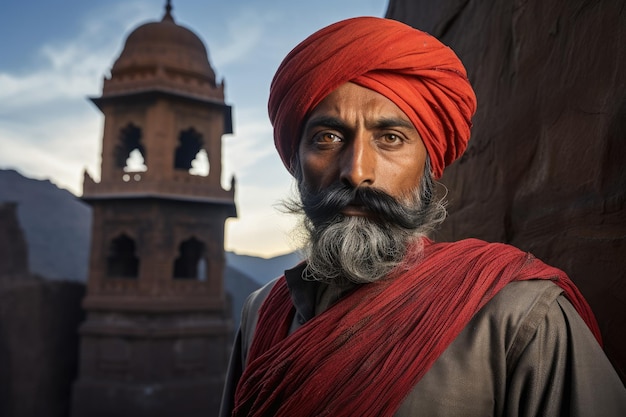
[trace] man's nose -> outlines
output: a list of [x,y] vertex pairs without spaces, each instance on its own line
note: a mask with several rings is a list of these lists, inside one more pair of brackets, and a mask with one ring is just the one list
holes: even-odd
[[369,186],[373,185],[375,178],[376,152],[373,148],[374,144],[364,135],[359,135],[353,140],[343,154],[340,162],[341,164],[340,179],[343,183],[348,184],[354,187],[365,186]]

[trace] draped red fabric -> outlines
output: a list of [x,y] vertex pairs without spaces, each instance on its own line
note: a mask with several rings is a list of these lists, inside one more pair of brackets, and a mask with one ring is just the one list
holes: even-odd
[[430,35],[394,20],[372,17],[360,17],[341,21],[316,32],[293,49],[279,66],[271,85],[268,106],[270,119],[274,128],[274,142],[283,162],[293,175],[292,161],[297,151],[302,127],[309,113],[331,92],[346,82],[352,82],[382,94],[393,102],[408,116],[420,135],[428,152],[435,178],[441,177],[444,167],[450,164],[465,151],[470,135],[471,119],[476,109],[476,98],[461,62],[452,50]]
[[487,243],[473,239],[453,243],[433,243],[426,240],[423,260],[409,269],[398,271],[387,279],[362,286],[288,336],[288,331],[293,315],[293,307],[284,277],[277,282],[261,308],[255,335],[248,358],[248,363],[237,388],[233,416],[346,416],[392,416],[405,397],[470,320],[498,291],[513,280],[548,279],[559,285],[600,342],[600,333],[594,317],[588,305],[566,274],[509,245]]

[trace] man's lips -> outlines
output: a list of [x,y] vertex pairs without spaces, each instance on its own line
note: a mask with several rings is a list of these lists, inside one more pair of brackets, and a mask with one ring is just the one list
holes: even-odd
[[367,217],[371,216],[371,214],[362,204],[354,203],[346,206],[341,210],[341,214],[348,216],[360,216]]

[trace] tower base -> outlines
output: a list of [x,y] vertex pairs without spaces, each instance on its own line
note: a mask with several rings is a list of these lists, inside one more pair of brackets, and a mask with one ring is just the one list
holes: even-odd
[[73,386],[71,417],[131,417],[217,416],[232,340],[231,321],[221,316],[207,312],[196,312],[149,314],[110,312],[91,312],[81,328],[80,376]]

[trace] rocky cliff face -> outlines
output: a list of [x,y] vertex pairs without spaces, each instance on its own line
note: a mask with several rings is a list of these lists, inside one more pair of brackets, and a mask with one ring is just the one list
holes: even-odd
[[441,240],[455,240],[468,237],[511,243],[566,271],[586,296],[598,318],[605,341],[605,350],[626,382],[626,270],[626,59],[626,1],[548,0],[491,0],[476,2],[465,0],[390,0],[387,16],[431,33],[453,48],[465,64],[478,98],[478,110],[469,147],[463,158],[447,169],[442,181],[449,188],[450,215],[441,232]]

